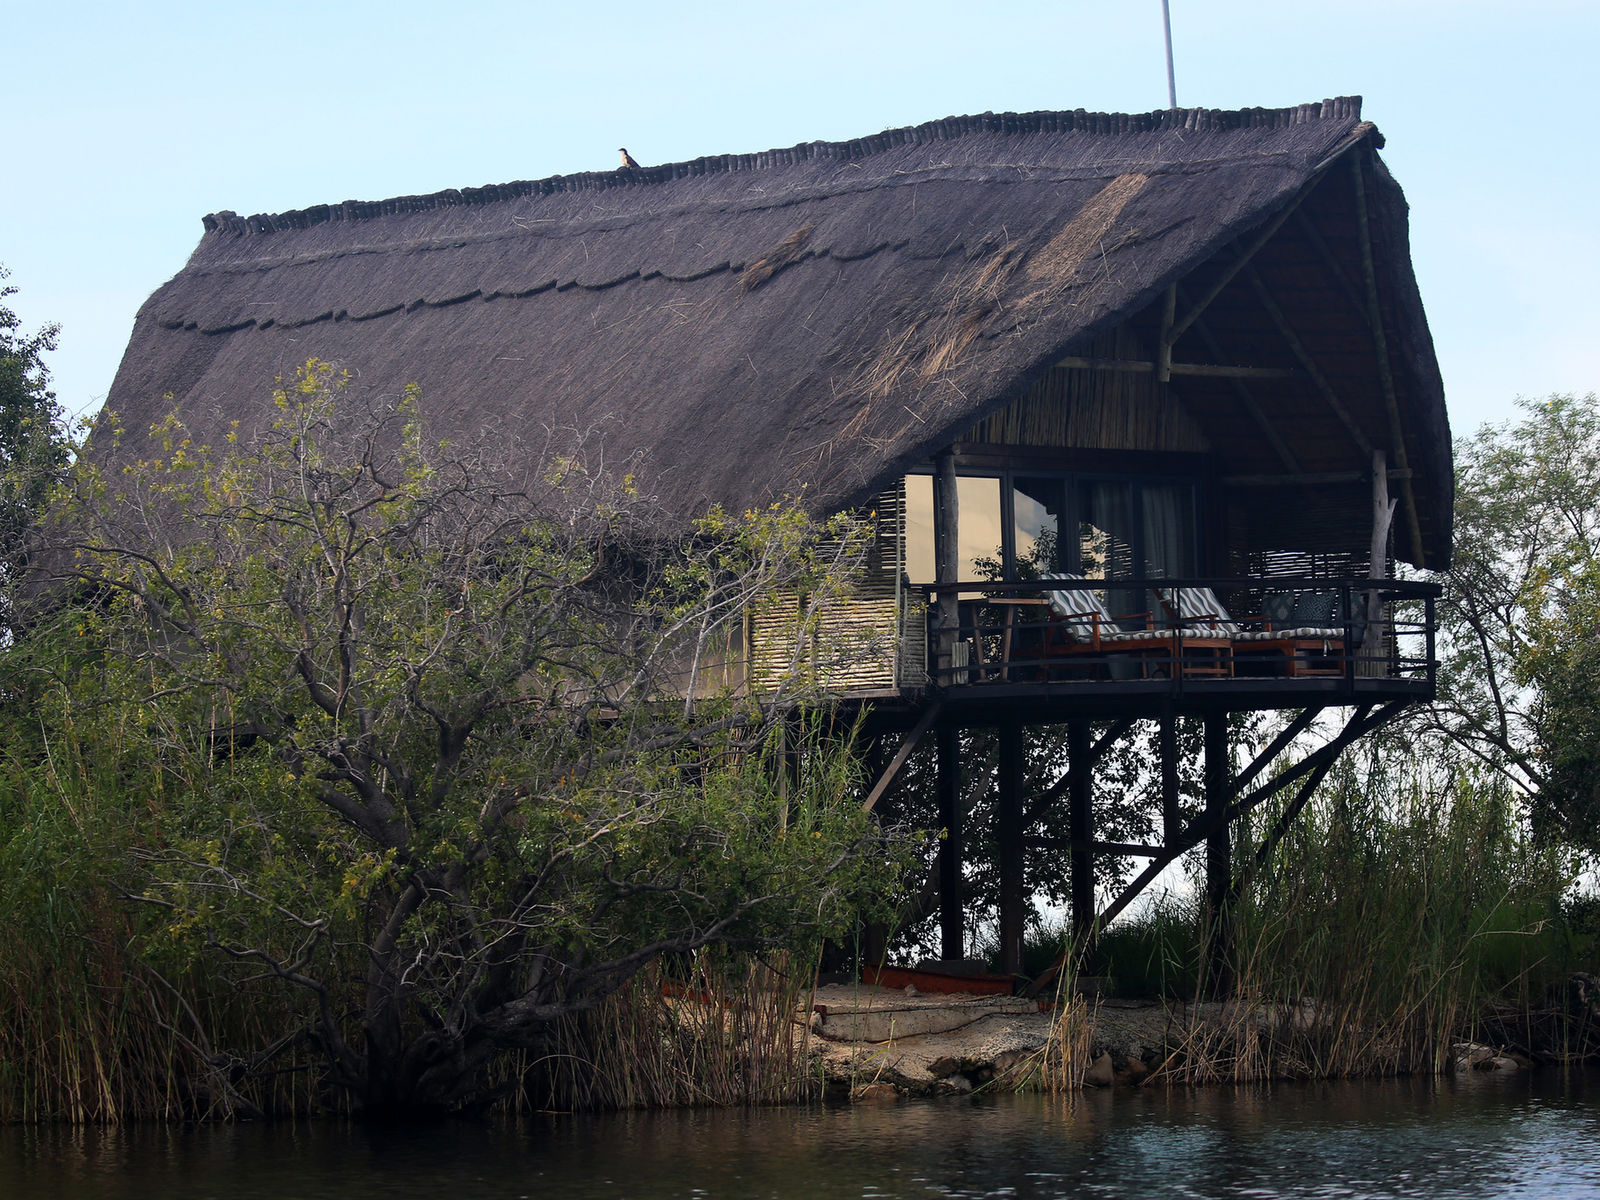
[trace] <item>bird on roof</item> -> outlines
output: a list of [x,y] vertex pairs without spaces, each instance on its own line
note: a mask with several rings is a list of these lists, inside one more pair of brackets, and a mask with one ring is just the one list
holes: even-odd
[[639,165],[635,159],[630,155],[626,148],[619,148],[619,153],[621,157],[620,169],[638,169]]

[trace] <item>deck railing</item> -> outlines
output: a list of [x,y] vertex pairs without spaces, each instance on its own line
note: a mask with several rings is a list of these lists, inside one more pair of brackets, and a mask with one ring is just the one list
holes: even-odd
[[[1298,576],[1259,578],[1135,578],[1104,580],[1053,579],[1006,583],[972,580],[918,587],[928,601],[928,679],[941,688],[1036,683],[1058,684],[1133,683],[1173,692],[1279,681],[1340,680],[1350,687],[1382,690],[1384,680],[1432,695],[1436,671],[1435,604],[1441,588],[1429,582]],[[1219,602],[1215,614],[1182,607],[1178,590],[1205,588]]]

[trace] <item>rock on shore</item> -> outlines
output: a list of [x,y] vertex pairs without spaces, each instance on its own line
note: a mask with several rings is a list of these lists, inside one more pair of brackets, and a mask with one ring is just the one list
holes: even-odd
[[[812,1050],[828,1083],[856,1099],[884,1099],[886,1084],[898,1094],[919,1096],[960,1094],[996,1080],[1018,1084],[1042,1067],[1054,1029],[1055,1013],[1022,998],[919,994],[862,985],[834,985],[817,989],[812,1016]],[[1090,1086],[1107,1086],[1120,1076],[1137,1077],[1147,1073],[1149,1059],[1159,1062],[1183,1012],[1153,1002],[1106,1000],[1098,1004],[1089,1040],[1090,1064],[1083,1081]]]

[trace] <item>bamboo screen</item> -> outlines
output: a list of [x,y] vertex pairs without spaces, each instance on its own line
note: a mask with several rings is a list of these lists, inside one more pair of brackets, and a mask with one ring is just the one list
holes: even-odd
[[918,616],[904,591],[904,482],[877,499],[871,542],[864,567],[845,594],[811,613],[812,597],[790,593],[751,611],[748,618],[749,679],[756,690],[770,690],[795,673],[830,694],[889,689],[925,678],[925,617]]

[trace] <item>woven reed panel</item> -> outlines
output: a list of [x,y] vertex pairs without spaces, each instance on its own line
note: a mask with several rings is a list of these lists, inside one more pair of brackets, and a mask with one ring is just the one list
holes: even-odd
[[[1170,391],[1163,390],[1152,374],[1056,368],[1016,401],[974,426],[964,440],[980,443],[1024,446],[1181,452],[1207,452],[1212,448],[1195,420]],[[1148,357],[1133,333],[1124,327],[1095,340],[1084,353],[1085,357],[1147,361]]]
[[[771,690],[797,669],[806,682],[833,693],[897,687],[903,657],[900,610],[904,528],[903,482],[880,496],[872,509],[873,530],[863,567],[842,595],[823,603],[802,634],[802,622],[811,604],[810,598],[789,592],[752,609],[749,622],[749,678],[755,691]],[[918,651],[917,668],[921,669],[926,649]]]

